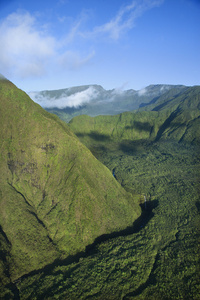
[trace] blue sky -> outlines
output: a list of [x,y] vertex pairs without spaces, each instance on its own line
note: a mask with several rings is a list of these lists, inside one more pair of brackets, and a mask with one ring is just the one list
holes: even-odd
[[88,84],[100,84],[106,89],[118,88],[125,89],[134,89],[138,90],[150,84],[171,84],[200,85],[200,0],[194,0],[94,0],[36,0],[32,1],[22,0],[0,0],[0,72],[19,87],[27,92],[36,90],[57,89]]

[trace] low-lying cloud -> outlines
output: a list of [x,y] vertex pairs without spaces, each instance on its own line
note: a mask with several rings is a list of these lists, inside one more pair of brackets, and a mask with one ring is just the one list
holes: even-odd
[[147,94],[147,92],[148,92],[146,88],[144,88],[142,89],[137,92],[139,96],[145,96],[143,95]]
[[154,89],[152,90],[151,91],[150,86],[144,88],[138,91],[137,90],[137,94],[140,96],[143,96],[149,94],[151,94],[153,97],[153,94],[157,95],[160,94],[164,94],[162,93],[166,92],[171,89],[171,86],[169,85],[164,85],[166,84],[162,85],[163,84],[159,85],[161,86],[157,85],[157,89],[155,91]]
[[97,98],[99,94],[97,90],[93,87],[91,86],[86,89],[87,90],[81,91],[70,95],[66,95],[64,92],[59,98],[54,97],[52,98],[46,97],[43,95],[36,92],[30,92],[29,95],[31,98],[33,100],[44,108],[52,108],[56,107],[57,108],[62,109],[66,107],[74,107],[76,108],[89,102]]

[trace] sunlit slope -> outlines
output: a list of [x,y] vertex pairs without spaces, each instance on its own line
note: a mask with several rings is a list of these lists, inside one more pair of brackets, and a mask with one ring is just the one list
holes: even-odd
[[8,283],[8,277],[15,279],[24,274],[44,266],[59,257],[63,258],[82,250],[89,244],[93,242],[97,236],[127,227],[139,216],[140,210],[131,195],[126,192],[114,178],[111,172],[97,160],[85,146],[81,144],[65,123],[55,116],[48,113],[35,103],[22,91],[17,88],[10,82],[6,80],[0,80],[0,146],[1,150],[0,163],[0,219],[1,263],[1,273],[4,283]]
[[98,116],[94,118],[87,116],[79,116],[72,119],[69,124],[72,129],[85,143],[89,143],[92,141],[99,142],[111,140],[115,141],[124,140],[142,140],[147,139],[153,141],[157,141],[160,139],[173,139],[180,142],[190,142],[195,143],[200,141],[198,129],[200,124],[200,86],[188,88],[180,93],[180,90],[174,97],[175,91],[171,97],[173,91],[169,91],[169,95],[162,96],[150,105],[140,111],[126,112],[113,116]]
[[176,93],[166,95],[165,100],[172,99],[167,103],[163,99],[157,99],[153,104],[152,108],[157,110],[131,113],[124,113],[117,116],[105,116],[93,118],[85,116],[74,118],[69,124],[78,136],[111,171],[126,190],[141,195],[141,202],[147,199],[145,212],[152,209],[150,220],[146,215],[136,232],[107,240],[95,247],[88,255],[81,258],[78,262],[74,262],[70,265],[64,264],[52,266],[48,270],[44,269],[23,279],[17,285],[22,299],[114,299],[141,299],[145,300],[170,299],[199,299],[200,291],[199,244],[200,234],[199,209],[200,211],[199,193],[200,187],[199,182],[200,174],[199,139],[200,133],[198,124],[199,118],[199,88],[195,87],[184,94]]
[[185,141],[183,142],[199,143],[200,141],[199,129],[200,121],[200,86],[195,86],[197,87],[188,88],[185,92],[181,93],[175,98],[170,101],[170,100],[166,103],[159,101],[152,110],[155,111],[168,111],[170,112],[169,116],[162,125],[158,132],[156,139],[162,138],[167,139],[174,139],[180,142]]
[[[200,132],[199,128],[200,112],[200,87],[195,87],[170,98],[169,95],[156,100],[148,110],[131,113],[124,113],[117,116],[92,118],[85,116],[75,118],[70,122],[70,126],[79,137],[108,168],[115,171],[115,176],[125,189],[142,195],[146,194],[150,204],[157,201],[157,206],[153,211],[154,215],[145,228],[141,229],[139,233],[128,237],[132,243],[128,244],[127,238],[112,241],[100,247],[100,254],[95,263],[101,266],[102,270],[98,282],[99,288],[96,288],[95,282],[90,275],[82,277],[84,284],[79,284],[81,291],[79,292],[77,287],[69,293],[82,295],[85,285],[85,299],[90,297],[96,299],[113,298],[124,299],[199,299],[200,292],[199,277],[199,225],[199,195],[200,161],[199,152]],[[101,256],[106,257],[104,270],[101,261]],[[108,262],[110,262],[110,272],[108,272]],[[64,280],[59,283],[67,286]],[[117,263],[114,271],[113,261]],[[94,273],[98,268],[95,264]],[[78,272],[83,274],[83,268]],[[92,263],[88,259],[85,263]],[[66,289],[62,288],[66,296]],[[104,246],[105,252],[101,251]]]

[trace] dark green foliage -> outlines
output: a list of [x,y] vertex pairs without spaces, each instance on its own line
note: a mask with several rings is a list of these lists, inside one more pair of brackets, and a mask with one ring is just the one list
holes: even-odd
[[175,140],[179,142],[184,142],[199,143],[200,141],[199,133],[200,111],[200,87],[188,88],[172,98],[169,97],[166,102],[166,95],[160,98],[145,111],[126,112],[119,115],[111,116],[100,116],[93,118],[85,115],[73,118],[70,122],[70,127],[75,132],[82,142],[88,145],[96,142],[94,133],[96,133],[96,137],[103,134],[113,141],[119,141],[128,140],[135,141],[147,139],[153,141],[157,141],[161,139],[166,139]]
[[77,138],[71,131],[68,126],[57,117],[48,113],[30,99],[25,93],[18,89],[10,82],[6,80],[0,80],[0,87],[0,143],[1,152],[0,161],[0,215],[1,269],[1,277],[8,290],[12,290],[8,282],[16,280],[21,276],[34,270],[41,268],[57,259],[63,259],[84,250],[87,245],[92,243],[97,236],[117,230],[129,227],[140,214],[140,209],[139,205],[132,195],[126,192],[113,177],[111,172],[94,157],[91,153]]
[[47,270],[42,270],[36,274],[24,279],[18,285],[22,299],[127,299],[199,299],[200,289],[199,278],[200,274],[199,263],[199,214],[198,210],[199,194],[200,159],[198,153],[198,148],[167,141],[154,144],[141,146],[133,153],[126,154],[119,150],[105,153],[99,149],[99,156],[108,166],[111,170],[115,168],[116,177],[124,186],[128,190],[139,194],[142,202],[146,193],[147,200],[147,210],[156,200],[157,204],[153,209],[153,217],[136,233],[108,240],[98,245],[85,257],[80,258],[78,262],[74,261],[69,266],[64,263]]
[[[80,116],[73,119],[69,125],[81,140],[103,164],[109,168],[116,186],[121,185],[139,201],[146,213],[142,222],[136,222],[133,232],[123,231],[119,234],[111,235],[109,239],[96,244],[91,248],[67,259],[60,258],[50,264],[36,269],[23,277],[12,286],[6,285],[8,298],[11,294],[22,299],[91,299],[118,300],[139,299],[143,300],[172,299],[199,299],[200,291],[200,263],[199,259],[200,225],[199,217],[200,205],[199,193],[200,189],[199,122],[199,87],[194,87],[178,95],[175,90],[172,98],[164,101],[157,99],[149,107],[149,111],[129,112],[114,116],[100,116],[93,118],[86,116]],[[3,230],[3,225],[0,234],[4,256],[4,273],[9,262],[11,249],[8,237]],[[53,156],[58,144],[53,140],[43,143],[42,149],[47,157]],[[19,164],[9,155],[7,174],[15,174],[19,169]],[[40,226],[45,225],[46,219],[40,217],[46,206],[41,206],[38,216]],[[27,165],[30,174],[35,174],[36,164]],[[91,167],[87,159],[82,171]],[[94,174],[89,177],[83,173],[92,182]],[[35,211],[32,210],[32,218],[36,218]],[[9,138],[8,143],[11,148],[13,143]],[[76,175],[80,168],[75,168]],[[114,207],[111,201],[110,210]],[[56,163],[52,167],[56,171]],[[43,193],[44,200],[47,195]],[[80,149],[85,149],[79,144]]]

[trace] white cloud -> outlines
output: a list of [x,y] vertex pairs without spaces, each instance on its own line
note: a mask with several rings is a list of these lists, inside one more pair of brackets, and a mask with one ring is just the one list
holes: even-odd
[[[86,10],[81,13],[76,21],[71,25],[66,26],[66,31],[60,39],[48,32],[48,26],[45,24],[39,24],[37,18],[27,12],[21,11],[11,14],[0,23],[0,71],[8,77],[29,78],[39,78],[49,73],[53,73],[61,71],[73,70],[77,70],[83,66],[88,64],[95,55],[95,51],[88,50],[93,48],[94,37],[99,39],[101,35],[107,35],[114,40],[119,39],[123,33],[133,28],[135,24],[135,20],[145,12],[145,11],[161,4],[165,0],[136,0],[127,5],[122,7],[114,17],[106,23],[94,28],[87,32],[83,30],[84,24],[89,17],[91,12]],[[86,44],[83,38],[85,37],[89,38],[91,42]],[[61,5],[68,0],[59,0]],[[65,22],[65,18],[60,18],[60,22]]]
[[68,43],[74,41],[78,37],[80,41],[80,38],[85,37],[85,35],[83,29],[88,20],[91,20],[89,19],[93,18],[93,14],[91,10],[89,9],[83,9],[80,14],[78,14],[77,18],[74,20],[70,28],[68,34],[67,32],[66,37],[63,41]]
[[148,93],[146,92],[148,92],[146,88],[144,88],[142,89],[137,92],[139,96],[143,96],[144,95]]
[[128,85],[128,82],[124,82],[121,86],[119,86],[114,89],[113,88],[112,94],[115,95],[119,95],[123,94],[125,90],[127,85]]
[[46,24],[39,25],[35,17],[34,17],[27,12],[19,12],[19,11],[10,15],[0,23],[0,71],[7,76],[14,76],[22,78],[36,77],[40,77],[49,72],[52,68],[56,68],[57,64],[68,69],[77,69],[88,63],[90,59],[94,56],[94,51],[84,56],[77,51],[70,51],[70,44],[78,33],[78,30],[81,24],[80,20],[71,28],[63,39],[59,40],[55,37],[47,32],[47,28]]
[[77,52],[69,51],[67,51],[61,55],[58,60],[59,65],[63,68],[66,68],[70,70],[74,70],[78,69],[82,66],[86,64],[90,61],[93,56],[94,58],[95,53],[94,51],[89,54],[89,55],[85,57],[81,57],[79,53]]
[[45,65],[48,58],[53,56],[55,51],[56,42],[54,38],[35,28],[35,20],[30,14],[26,12],[27,13],[14,13],[8,16],[3,22],[0,26],[0,65],[2,72],[7,71],[9,69],[15,72],[21,77],[34,76],[38,76],[42,75],[45,71]]
[[58,3],[58,4],[63,5],[67,4],[69,1],[70,0],[59,0]]
[[92,34],[94,35],[107,33],[113,40],[115,40],[119,39],[124,32],[133,28],[135,24],[135,20],[142,15],[145,11],[157,6],[161,5],[164,1],[165,0],[135,0],[129,5],[125,6],[121,8],[116,16],[108,22],[102,25],[95,28]]
[[84,91],[78,92],[68,96],[64,94],[63,94],[58,98],[45,98],[47,97],[41,95],[36,92],[30,92],[29,95],[31,98],[33,100],[43,107],[46,108],[51,108],[56,107],[62,109],[66,107],[78,107],[95,99],[98,97],[99,93],[94,87],[91,86]]

